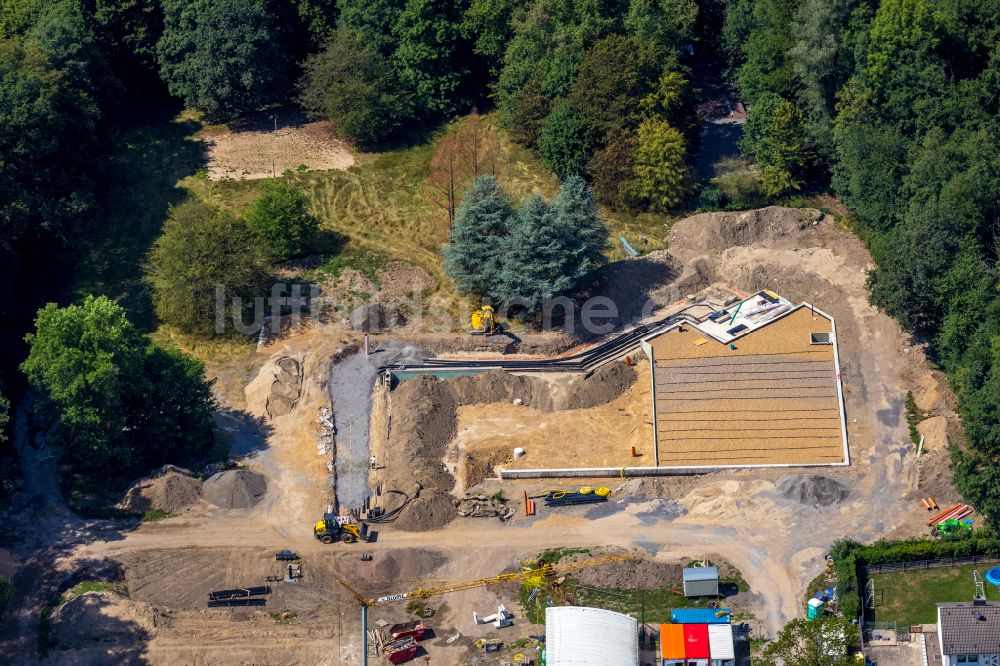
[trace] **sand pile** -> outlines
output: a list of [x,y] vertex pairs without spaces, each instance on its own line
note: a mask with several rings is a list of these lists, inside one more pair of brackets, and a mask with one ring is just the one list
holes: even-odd
[[363,561],[357,558],[342,559],[338,564],[338,568],[343,568],[342,574],[356,581],[391,581],[396,580],[413,581],[427,577],[449,561],[447,554],[441,551],[415,548],[392,549],[373,552],[371,561]]
[[272,417],[282,416],[291,412],[301,395],[303,371],[301,365],[296,359],[289,357],[282,357],[274,363],[274,379],[271,385],[266,407],[268,415]]
[[818,211],[772,206],[749,211],[703,213],[684,219],[673,226],[668,236],[668,244],[672,250],[691,250],[701,254],[713,254],[734,246],[748,245],[763,241],[771,241],[807,227],[822,216]]
[[181,512],[196,502],[201,493],[202,482],[188,470],[171,465],[166,465],[132,484],[126,491],[118,507],[131,513],[143,514],[151,510],[158,510],[173,513]]
[[835,505],[847,499],[850,494],[849,488],[842,483],[832,478],[820,475],[785,476],[777,481],[776,487],[783,497],[808,506],[825,507]]
[[621,396],[638,379],[635,369],[619,361],[602,366],[589,375],[573,377],[563,382],[557,390],[553,390],[553,385],[544,379],[532,376],[516,375],[500,370],[493,370],[481,374],[458,377],[444,381],[452,390],[457,406],[503,402],[508,403],[520,398],[524,405],[543,411],[587,408],[611,402]]
[[[455,435],[457,422],[455,398],[447,383],[428,377],[421,377],[401,383],[391,395],[393,409],[389,439],[393,444],[384,474],[386,488],[400,490],[413,498],[404,511],[400,513],[394,524],[401,529],[419,531],[440,527],[454,518],[455,510],[450,493],[455,481],[442,462],[447,444]],[[399,506],[398,495],[389,495],[385,507],[388,512]]]
[[203,496],[206,501],[223,508],[248,508],[257,504],[264,496],[266,492],[266,481],[262,475],[246,470],[227,470],[216,474],[208,478],[203,485]]
[[87,648],[110,644],[124,644],[150,640],[155,630],[154,612],[148,604],[133,601],[114,592],[87,592],[67,602],[53,612],[51,618],[53,637],[60,646],[72,649]]
[[626,365],[622,362],[614,362],[600,367],[589,376],[576,378],[572,380],[565,409],[584,409],[608,403],[623,395],[635,382],[638,376],[634,367]]

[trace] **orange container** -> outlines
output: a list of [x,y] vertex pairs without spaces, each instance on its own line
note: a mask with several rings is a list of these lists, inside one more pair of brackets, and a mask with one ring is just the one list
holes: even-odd
[[684,625],[676,624],[660,624],[661,656],[663,660],[681,660],[685,659],[685,646]]

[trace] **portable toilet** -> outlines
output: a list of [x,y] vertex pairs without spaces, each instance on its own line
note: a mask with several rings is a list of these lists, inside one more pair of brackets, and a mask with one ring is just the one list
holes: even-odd
[[823,616],[824,612],[825,602],[821,599],[814,597],[809,600],[807,606],[807,619],[817,619]]
[[683,569],[682,573],[684,597],[719,596],[719,576],[717,567],[690,567]]

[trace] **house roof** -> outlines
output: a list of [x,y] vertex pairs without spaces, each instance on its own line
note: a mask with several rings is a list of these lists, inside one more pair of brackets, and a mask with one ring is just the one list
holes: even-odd
[[964,654],[985,654],[1000,653],[1000,603],[992,602],[977,604],[970,602],[938,604],[938,614],[942,652],[947,655]]
[[682,577],[684,582],[705,581],[717,581],[719,576],[717,567],[692,567],[682,569]]

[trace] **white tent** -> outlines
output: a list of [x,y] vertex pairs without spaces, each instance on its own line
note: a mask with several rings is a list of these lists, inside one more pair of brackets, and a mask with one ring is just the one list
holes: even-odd
[[546,656],[548,666],[639,666],[638,646],[638,622],[633,618],[619,613],[595,608],[569,606],[565,607],[550,607],[546,609]]

